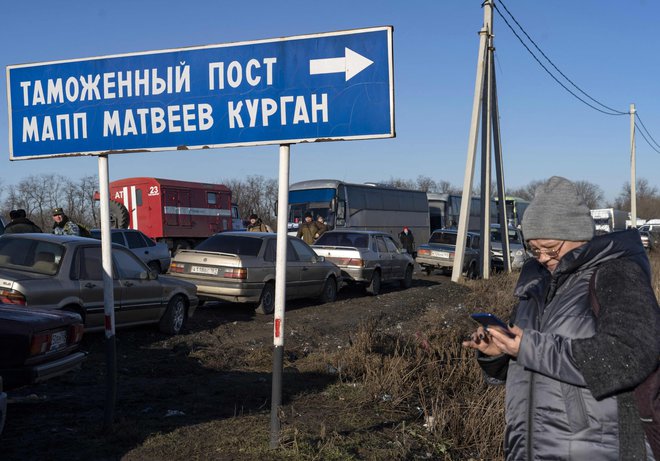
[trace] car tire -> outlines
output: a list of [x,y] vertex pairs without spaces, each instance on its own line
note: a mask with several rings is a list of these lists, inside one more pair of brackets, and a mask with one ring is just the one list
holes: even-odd
[[160,262],[153,260],[155,261],[151,261],[147,264],[149,268],[156,272],[157,274],[161,274],[162,272],[162,270]]
[[187,312],[187,301],[183,295],[175,295],[169,302],[166,310],[159,323],[159,329],[164,333],[171,335],[176,335],[181,332],[186,322]]
[[273,314],[275,307],[275,289],[273,283],[266,283],[262,291],[259,303],[255,310],[259,314],[266,315]]
[[381,276],[380,271],[375,270],[373,273],[371,281],[366,287],[366,292],[371,295],[375,296],[379,294],[381,286]]
[[433,270],[432,268],[427,266],[423,268],[423,272],[428,276],[430,276],[432,274]]
[[409,265],[406,268],[404,277],[401,281],[401,286],[403,289],[407,289],[411,287],[412,286],[413,268],[413,267]]
[[329,277],[325,282],[323,289],[319,297],[319,301],[324,304],[327,303],[331,303],[335,301],[337,297],[337,283],[334,277]]
[[469,266],[466,272],[466,277],[471,280],[477,279],[478,277],[478,270],[477,266],[476,261],[472,261]]

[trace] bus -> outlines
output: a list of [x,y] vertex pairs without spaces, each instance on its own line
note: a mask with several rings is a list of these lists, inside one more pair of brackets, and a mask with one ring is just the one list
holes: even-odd
[[[433,193],[428,192],[427,196],[430,216],[429,220],[431,232],[437,229],[458,227],[462,198],[461,194]],[[481,201],[480,197],[472,197],[470,205],[470,213],[468,221],[468,231],[480,231]],[[491,215],[490,223],[498,223],[498,212],[495,205],[496,201],[491,201],[490,213]]]
[[312,213],[313,217],[322,216],[331,229],[352,229],[375,230],[387,232],[398,241],[398,236],[404,226],[409,228],[418,244],[429,240],[429,205],[426,192],[402,189],[373,183],[356,184],[335,180],[306,180],[289,186],[289,203],[288,232],[294,236],[307,211]]
[[[506,221],[509,227],[520,228],[522,222],[522,218],[530,202],[521,198],[517,197],[509,196],[505,196],[505,200],[506,212],[507,217]],[[499,203],[497,197],[495,200],[495,204]]]

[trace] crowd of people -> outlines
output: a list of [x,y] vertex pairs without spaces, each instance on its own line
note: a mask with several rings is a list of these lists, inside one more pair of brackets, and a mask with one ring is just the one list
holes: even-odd
[[[53,223],[51,233],[58,235],[69,235],[88,236],[89,233],[85,227],[72,221],[64,212],[63,208],[59,207],[55,207],[52,211],[52,215]],[[27,213],[23,208],[9,211],[10,222],[5,227],[4,234],[22,233],[44,233],[41,228],[27,217]]]

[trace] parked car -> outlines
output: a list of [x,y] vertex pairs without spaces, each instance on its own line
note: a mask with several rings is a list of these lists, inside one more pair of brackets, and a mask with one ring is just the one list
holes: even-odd
[[4,389],[8,390],[27,385],[38,383],[78,368],[84,360],[86,353],[78,350],[84,329],[81,317],[76,313],[61,311],[34,309],[4,304],[0,304],[0,376]]
[[[418,246],[416,262],[422,267],[423,271],[429,275],[436,269],[445,272],[451,273],[453,268],[456,249],[457,233],[457,229],[441,229],[433,231],[429,239],[429,242]],[[479,247],[480,243],[480,236],[476,233],[472,232],[468,232],[463,263],[463,274],[468,278],[473,279],[478,277],[479,271],[480,251]]]
[[[660,246],[660,224],[648,224],[648,223],[639,227],[639,230],[642,241],[646,249],[650,251],[655,249],[656,247]],[[656,222],[656,219],[650,221]]]
[[[112,242],[122,245],[126,247],[135,254],[150,268],[158,273],[165,273],[167,270],[171,261],[170,252],[166,243],[162,242],[156,242],[139,230],[129,229],[111,229],[111,236]],[[93,229],[91,232],[92,237],[101,240],[101,229]]]
[[644,248],[648,251],[652,251],[655,247],[655,242],[656,240],[651,232],[652,231],[640,230],[639,232],[642,243]]
[[[57,309],[76,312],[82,316],[87,331],[104,330],[104,304],[103,273],[100,241],[87,237],[45,234],[7,234],[0,237],[0,301],[32,308]],[[154,273],[144,263],[124,246],[112,244],[115,312],[115,320],[118,327],[142,324],[157,323],[162,332],[178,335],[188,318],[192,316],[198,303],[195,286],[190,283]]]
[[363,286],[369,294],[377,295],[380,291],[382,283],[399,282],[403,288],[411,287],[414,264],[414,258],[404,250],[396,240],[386,233],[377,231],[345,230],[334,230],[323,233],[314,243],[312,247],[316,254],[325,258],[340,267],[342,276],[346,282]]
[[[201,300],[222,300],[240,303],[257,303],[256,311],[261,314],[271,314],[274,309],[276,246],[276,233],[232,232],[216,233],[192,249],[180,250],[173,258],[169,272],[172,276],[194,283]],[[316,297],[325,303],[334,301],[341,284],[341,272],[337,266],[316,255],[306,243],[295,237],[289,237],[287,247],[287,272],[286,295],[287,299]]]
[[[508,233],[511,268],[519,271],[530,256],[525,248],[522,234],[519,229],[512,227],[508,227]],[[492,224],[490,233],[491,245],[491,266],[493,270],[503,270],[504,266],[503,254],[501,238],[501,228],[499,224]]]

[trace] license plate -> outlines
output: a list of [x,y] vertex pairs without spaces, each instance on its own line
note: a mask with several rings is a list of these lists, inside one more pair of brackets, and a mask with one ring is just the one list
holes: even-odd
[[192,266],[191,269],[191,273],[196,273],[212,275],[217,275],[218,273],[218,268],[214,267],[213,267]]
[[65,347],[67,342],[67,338],[66,331],[60,331],[62,332],[57,332],[52,335],[51,341],[51,345],[50,350],[53,351],[61,349]]
[[432,251],[432,256],[442,258],[449,258],[449,254],[448,252],[440,251]]

